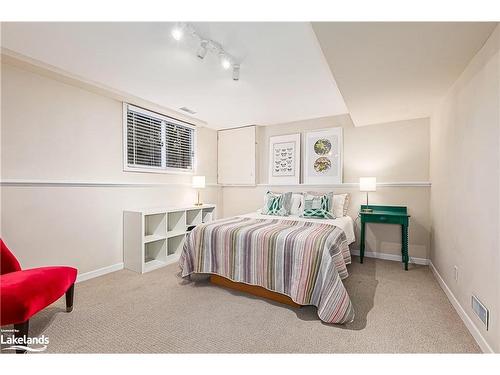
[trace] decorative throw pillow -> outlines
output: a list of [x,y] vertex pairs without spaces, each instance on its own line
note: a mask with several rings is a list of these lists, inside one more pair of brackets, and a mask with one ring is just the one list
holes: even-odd
[[350,202],[350,194],[348,193],[346,193],[346,197],[344,203],[343,212],[343,216],[347,216],[348,209]]
[[268,191],[265,196],[265,204],[261,214],[269,215],[286,216],[290,214],[292,194],[291,192],[283,193],[275,193]]
[[309,193],[304,193],[304,209],[301,217],[308,218],[315,218],[334,219],[335,217],[331,212],[333,193],[330,192],[322,195],[318,195]]
[[292,193],[292,200],[290,214],[293,215],[300,215],[301,211],[303,207],[303,194],[301,193]]
[[346,216],[349,203],[349,195],[350,194],[347,193],[343,194],[334,194],[333,196],[332,213],[333,213],[335,217],[339,217]]

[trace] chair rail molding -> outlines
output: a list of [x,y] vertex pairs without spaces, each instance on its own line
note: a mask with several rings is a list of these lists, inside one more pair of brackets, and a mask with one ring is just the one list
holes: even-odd
[[[11,187],[117,187],[132,188],[137,187],[141,188],[148,187],[174,187],[179,186],[188,187],[192,187],[191,183],[185,182],[166,182],[160,183],[138,182],[103,181],[72,180],[42,180],[20,179],[4,179],[0,181],[0,186]],[[216,187],[220,185],[215,183],[207,183],[206,187]]]
[[[226,187],[292,187],[315,188],[358,188],[360,183],[354,182],[348,182],[350,183],[332,184],[268,184],[268,183],[252,185],[238,184],[223,184],[219,186]],[[382,188],[387,187],[431,187],[431,181],[410,181],[408,182],[377,182],[377,186]]]
[[[187,182],[162,182],[164,183],[107,181],[71,180],[49,180],[27,179],[4,179],[0,181],[0,186],[28,187],[33,186],[56,187],[60,186],[63,187],[157,187],[180,186],[187,186],[191,187],[191,183]],[[229,184],[207,183],[206,187],[244,187],[248,188],[265,187],[287,187],[320,188],[359,188],[359,183],[354,183],[331,184],[259,184],[252,185],[244,184]],[[411,182],[377,182],[377,187],[431,187],[431,181],[413,181]]]

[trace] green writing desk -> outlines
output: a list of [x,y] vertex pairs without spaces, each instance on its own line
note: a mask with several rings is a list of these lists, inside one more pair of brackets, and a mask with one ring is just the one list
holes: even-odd
[[[409,219],[410,215],[407,212],[407,207],[403,206],[390,206],[368,205],[361,205],[361,209],[359,213],[361,220],[360,258],[360,263],[363,263],[365,248],[365,223],[380,223],[401,225],[402,241],[402,261],[404,264],[405,270],[408,270],[408,263],[409,259],[408,250],[408,235]],[[372,209],[372,212],[362,212],[365,208]]]

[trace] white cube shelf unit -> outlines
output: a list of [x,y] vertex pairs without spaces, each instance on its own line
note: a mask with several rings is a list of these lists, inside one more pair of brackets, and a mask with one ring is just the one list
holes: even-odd
[[206,204],[199,206],[175,207],[148,209],[130,210],[124,211],[124,267],[142,274],[175,262],[179,259],[188,230],[200,224],[212,221],[215,217],[215,205]]

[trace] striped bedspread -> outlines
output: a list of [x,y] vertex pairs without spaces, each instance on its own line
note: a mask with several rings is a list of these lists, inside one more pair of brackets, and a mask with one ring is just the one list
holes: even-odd
[[342,282],[348,275],[346,266],[351,260],[348,244],[343,230],[335,226],[327,224],[289,220],[234,217],[197,226],[187,237],[179,262],[183,278],[193,273],[207,273],[220,275],[233,281],[255,285],[287,295],[295,302],[301,305],[315,305],[318,309],[318,315],[321,320],[328,323],[345,323],[353,320],[354,312],[350,299]]

